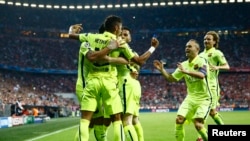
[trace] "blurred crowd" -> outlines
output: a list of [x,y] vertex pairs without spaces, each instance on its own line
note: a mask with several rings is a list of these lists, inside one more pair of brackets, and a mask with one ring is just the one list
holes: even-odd
[[[77,104],[73,99],[68,98],[64,98],[55,94],[60,92],[65,93],[74,94],[75,88],[76,76],[73,75],[65,76],[49,74],[38,74],[20,73],[0,70],[0,77],[4,79],[1,80],[0,87],[1,88],[0,95],[1,103],[10,103],[14,104],[18,97],[22,97],[22,105],[47,106],[53,106],[68,107],[68,109],[76,108]],[[184,98],[186,94],[186,87],[184,82],[168,83],[161,75],[157,74],[151,75],[145,74],[141,74],[139,78],[142,88],[141,109],[168,108],[178,108],[178,107]],[[250,103],[250,73],[229,73],[223,72],[220,77],[221,91],[220,107],[229,108],[238,108],[249,107]]]
[[[73,24],[78,23],[82,23],[84,28],[84,32],[97,32],[97,30],[107,15],[115,14],[122,17],[124,25],[132,29],[132,40],[131,47],[140,54],[144,53],[150,46],[150,40],[154,33],[160,42],[160,46],[141,69],[154,71],[152,63],[155,58],[166,62],[165,68],[175,68],[177,62],[185,60],[185,43],[191,38],[198,40],[203,50],[203,36],[209,30],[214,30],[219,32],[221,39],[218,47],[223,51],[233,72],[236,69],[246,69],[245,73],[236,72],[222,73],[220,77],[221,88],[221,107],[248,107],[250,103],[250,76],[249,72],[250,66],[250,58],[249,54],[250,50],[250,24],[249,3],[243,4],[228,4],[196,6],[168,7],[149,8],[145,9],[141,8],[117,10],[86,10],[80,11],[76,10],[68,11],[70,10],[32,8],[0,5],[0,59],[0,65],[5,65],[10,67],[29,68],[35,68],[43,70],[55,69],[56,70],[76,70],[80,43],[67,39],[60,39],[60,33],[68,32],[68,27]],[[53,74],[46,74],[18,72],[0,69],[0,104],[11,104],[15,103],[18,97],[21,96],[23,105],[47,106],[64,106],[73,109],[77,104],[74,100],[61,97],[54,93],[75,93],[76,74],[65,75]],[[177,108],[185,96],[185,86],[184,82],[168,84],[160,75],[141,74],[139,78],[142,85],[142,91],[141,108]]]

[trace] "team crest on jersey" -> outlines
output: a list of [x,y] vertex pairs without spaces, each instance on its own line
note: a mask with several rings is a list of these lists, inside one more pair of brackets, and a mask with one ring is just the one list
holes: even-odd
[[89,49],[90,47],[89,41],[88,43],[87,41],[84,45],[84,47]]

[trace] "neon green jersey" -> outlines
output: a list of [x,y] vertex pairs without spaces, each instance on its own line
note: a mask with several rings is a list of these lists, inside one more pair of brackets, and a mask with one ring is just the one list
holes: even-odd
[[[114,55],[113,56],[119,57],[117,56],[123,57],[128,60],[131,60],[135,55],[135,54],[132,50],[127,43],[123,44],[122,46],[115,50],[110,53]],[[130,65],[117,65],[118,74],[118,78],[129,76],[130,76]]]
[[[227,63],[227,62],[226,58],[225,58],[223,53],[219,50],[213,47],[214,48],[208,49],[210,50],[205,50],[201,53],[198,55],[201,56],[207,59],[209,64],[215,66],[219,66]],[[219,70],[216,71],[210,70],[210,78],[211,86],[219,86],[218,80]]]
[[188,60],[181,63],[184,69],[188,70],[189,71],[195,71],[204,73],[206,77],[202,79],[194,77],[191,76],[183,73],[178,68],[174,71],[172,75],[175,79],[179,81],[180,80],[183,78],[185,80],[187,88],[187,97],[194,100],[198,100],[207,99],[211,98],[211,95],[208,82],[209,73],[207,73],[209,68],[207,61],[203,58],[199,56],[196,56],[192,62],[189,62]]
[[[87,52],[90,50],[97,51],[101,50],[107,46],[111,40],[112,39],[116,39],[116,35],[113,34],[109,32],[105,32],[102,34],[84,33],[79,35],[79,40],[82,42],[88,42],[90,46],[89,47],[81,48],[81,52],[86,56]],[[88,71],[88,77],[94,77],[98,76],[98,77],[102,76],[107,77],[117,77],[117,72],[116,65],[114,65],[107,63],[90,63]],[[109,56],[114,57],[116,56],[112,56],[112,54],[109,54]]]
[[87,59],[82,51],[86,50],[84,49],[86,48],[90,48],[90,46],[88,42],[82,42],[81,46],[80,47],[78,58],[78,65],[77,80],[77,86],[82,86],[82,89],[85,85],[85,80],[86,82],[85,78],[86,79],[89,72],[90,63],[88,59]]

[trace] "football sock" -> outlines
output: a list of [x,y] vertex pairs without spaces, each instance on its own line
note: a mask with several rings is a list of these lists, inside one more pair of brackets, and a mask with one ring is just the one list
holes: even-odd
[[136,131],[138,137],[138,141],[144,141],[144,136],[143,129],[140,122],[138,122],[138,123],[134,125],[134,127]]
[[123,128],[122,121],[116,121],[111,124],[113,124],[114,134],[114,141],[125,141],[124,132]]
[[89,133],[95,128],[90,128],[89,126]]
[[89,127],[90,121],[85,119],[81,119],[80,122],[80,136],[79,134],[80,140],[85,141],[83,140],[88,140],[89,138]]
[[184,129],[183,124],[175,124],[175,135],[176,141],[184,141],[185,134],[185,130]]
[[79,135],[80,125],[77,129],[77,131],[74,138],[74,141],[79,141]]
[[107,127],[103,125],[94,125],[94,134],[97,141],[107,141]]
[[197,132],[199,133],[203,140],[204,141],[208,141],[208,136],[207,131],[205,127],[202,128],[202,129]]
[[222,119],[222,118],[219,113],[217,113],[212,117],[216,124],[219,125],[224,125],[224,123]]
[[138,139],[136,131],[133,125],[128,125],[124,127],[124,131],[126,139],[126,141],[138,141]]

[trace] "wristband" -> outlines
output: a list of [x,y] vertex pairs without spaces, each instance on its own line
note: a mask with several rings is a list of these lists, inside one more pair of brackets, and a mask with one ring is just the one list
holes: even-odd
[[155,47],[151,46],[148,51],[152,54],[155,50]]
[[69,29],[69,34],[72,34],[73,32],[73,30],[71,26]]

